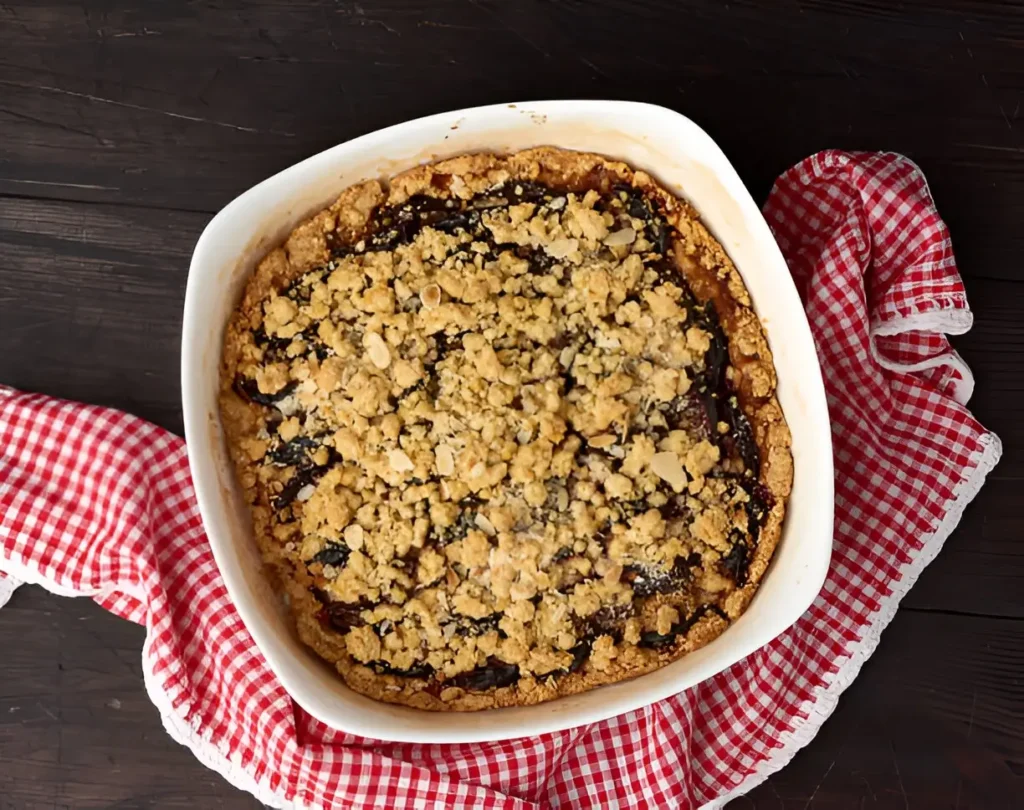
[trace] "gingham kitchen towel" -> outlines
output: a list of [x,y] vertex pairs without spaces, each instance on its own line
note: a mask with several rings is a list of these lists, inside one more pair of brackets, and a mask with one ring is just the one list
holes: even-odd
[[832,422],[836,472],[835,542],[831,570],[818,600],[789,631],[719,676],[649,708],[596,724],[538,738],[470,745],[389,744],[333,732],[298,709],[274,678],[227,597],[196,509],[183,440],[128,414],[0,388],[0,568],[8,577],[0,588],[0,604],[19,581],[38,583],[59,594],[90,596],[110,611],[148,627],[143,657],[146,686],[170,734],[205,763],[270,806],[291,808],[438,807],[718,807],[782,767],[816,732],[873,649],[900,600],[941,546],[1000,455],[1000,443],[964,407],[973,387],[970,372],[944,336],[968,330],[972,320],[945,228],[917,166],[898,155],[828,152],[808,158],[779,178],[764,209],[802,293],[823,370]]

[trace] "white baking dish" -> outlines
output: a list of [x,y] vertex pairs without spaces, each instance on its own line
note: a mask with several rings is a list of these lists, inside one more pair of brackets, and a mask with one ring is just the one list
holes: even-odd
[[[196,245],[188,277],[182,339],[182,387],[185,430],[193,479],[204,524],[229,593],[254,640],[289,693],[308,712],[334,728],[373,738],[396,741],[459,742],[503,739],[554,731],[612,717],[677,693],[721,671],[782,633],[808,608],[824,581],[830,558],[833,520],[833,473],[829,419],[820,371],[808,323],[786,264],[761,213],[724,154],[706,133],[684,116],[664,108],[630,102],[552,101],[467,109],[400,124],[344,143],[294,165],[237,197],[210,222]],[[266,583],[247,514],[239,496],[224,445],[216,400],[223,327],[254,264],[299,222],[332,201],[346,186],[373,177],[392,175],[416,164],[471,151],[508,151],[546,144],[614,156],[649,172],[691,202],[734,260],[748,287],[767,330],[778,371],[778,395],[792,431],[795,481],[781,542],[771,566],[747,612],[719,638],[702,649],[642,678],[535,706],[470,713],[432,713],[376,702],[350,691],[336,673],[297,640],[284,607]]]

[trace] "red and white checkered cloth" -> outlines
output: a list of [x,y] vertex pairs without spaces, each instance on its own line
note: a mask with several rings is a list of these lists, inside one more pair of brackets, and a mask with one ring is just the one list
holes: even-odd
[[0,572],[1,603],[14,584],[29,580],[61,594],[90,596],[108,610],[148,627],[143,656],[146,685],[171,735],[191,748],[200,760],[271,806],[303,808],[426,807],[717,807],[768,777],[811,739],[876,645],[902,596],[939,549],[1000,455],[1000,443],[963,407],[973,387],[970,372],[948,343],[944,333],[963,333],[972,321],[946,232],[919,169],[900,155],[828,152],[813,156],[780,176],[764,209],[802,293],[824,374],[832,420],[836,471],[835,547],[829,577],[813,606],[788,632],[717,677],[659,704],[608,721],[533,739],[466,745],[390,744],[334,732],[298,709],[275,679],[227,597],[195,504],[183,440],[128,414],[0,388]]

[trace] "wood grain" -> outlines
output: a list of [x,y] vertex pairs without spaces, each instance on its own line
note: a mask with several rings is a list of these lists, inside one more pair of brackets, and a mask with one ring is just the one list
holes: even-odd
[[3,325],[0,380],[12,386],[125,409],[181,434],[179,354],[181,315],[190,249],[208,220],[207,215],[111,205],[87,205],[0,196],[0,321]]
[[901,610],[882,638],[882,649],[870,659],[814,742],[775,777],[732,806],[789,810],[808,806],[822,810],[881,810],[885,808],[1017,808],[1024,775],[1024,711],[1024,682],[1019,678],[1024,662],[1024,623],[994,619],[983,623],[972,618]]
[[[921,165],[949,229],[977,322],[953,342],[978,378],[971,410],[1005,441],[1005,459],[911,593],[875,653],[818,737],[788,767],[733,807],[829,810],[1012,808],[1024,793],[1024,596],[1020,483],[1024,478],[1024,227],[1024,4],[989,0],[885,2],[881,0],[695,1],[683,5],[666,0],[394,0],[386,4],[340,0],[240,0],[232,3],[0,2],[0,383],[127,409],[180,434],[178,344],[184,287],[191,248],[210,216],[238,193],[297,160],[364,132],[438,110],[532,98],[629,98],[662,104],[689,115],[719,141],[759,201],[783,169],[821,147],[903,151]],[[0,616],[0,809],[257,807],[167,738],[140,682],[141,631],[85,601],[63,600],[26,589]]]
[[147,697],[142,681],[141,650],[144,634],[142,628],[108,614],[89,600],[57,598],[37,588],[22,588],[0,614],[3,656],[0,666],[0,810],[152,808],[176,809],[218,807],[233,810],[263,806],[199,765],[188,750],[171,740],[161,727],[157,711]]

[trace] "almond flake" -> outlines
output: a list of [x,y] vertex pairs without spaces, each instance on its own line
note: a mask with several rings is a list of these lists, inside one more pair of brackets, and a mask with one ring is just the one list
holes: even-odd
[[400,449],[396,449],[389,452],[388,456],[389,464],[394,471],[399,472],[404,472],[413,470],[415,466],[407,454]]
[[422,289],[420,293],[420,299],[424,307],[428,309],[433,309],[440,305],[441,301],[441,287],[437,284],[429,284]]
[[474,522],[479,529],[489,536],[493,536],[496,534],[496,530],[493,524],[486,516],[481,513],[477,513]]
[[598,449],[608,447],[612,445],[616,442],[616,436],[612,434],[600,434],[589,439],[588,443],[590,446]]
[[633,243],[636,238],[636,233],[634,229],[630,227],[626,227],[610,234],[604,239],[604,245],[611,247],[628,245]]
[[285,417],[289,417],[301,410],[301,406],[299,402],[298,397],[293,394],[279,400],[274,404],[278,411]]
[[359,550],[363,547],[364,539],[364,529],[358,524],[350,524],[344,531],[344,539],[347,545],[353,550]]
[[391,359],[390,352],[381,335],[375,332],[371,332],[366,335],[365,344],[368,355],[373,365],[379,369],[385,369],[390,365]]
[[442,444],[437,446],[435,453],[435,460],[438,473],[444,476],[449,476],[453,474],[455,469],[454,460],[454,454],[452,448],[446,444]]
[[469,476],[472,480],[480,477],[486,472],[486,464],[483,462],[479,462],[473,466],[470,471]]
[[545,248],[547,253],[554,258],[558,259],[564,258],[578,249],[578,239],[559,238],[551,241]]
[[652,457],[650,467],[652,472],[671,486],[675,492],[680,493],[686,485],[687,479],[680,460],[674,452],[658,452]]
[[306,484],[296,493],[296,500],[300,502],[308,501],[314,493],[316,488],[313,484]]

